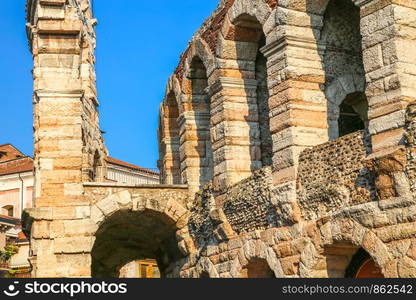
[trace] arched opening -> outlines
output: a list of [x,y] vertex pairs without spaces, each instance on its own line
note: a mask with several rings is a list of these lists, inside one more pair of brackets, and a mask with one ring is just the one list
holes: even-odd
[[[173,220],[163,214],[147,210],[143,212],[135,212],[127,211],[119,211],[104,221],[96,233],[96,240],[92,252],[92,276],[98,278],[117,278],[121,276],[127,276],[126,268],[130,268],[136,264],[140,270],[140,276],[145,276],[149,277],[150,271],[148,267],[152,266],[152,272],[159,272],[161,277],[178,277],[183,256],[178,247],[176,237],[176,233],[177,229]],[[157,262],[157,271],[153,268],[152,261]]]
[[365,72],[363,63],[362,48],[362,40],[360,30],[360,11],[351,0],[330,0],[327,7],[324,15],[323,26],[320,43],[324,45],[323,61],[325,73],[325,92],[328,102],[328,127],[330,139],[335,139],[353,132],[368,128],[368,105],[366,97],[364,93],[365,89]]
[[[247,102],[247,108],[248,114],[245,118],[247,123],[249,144],[251,163],[251,172],[263,167],[272,165],[272,141],[270,129],[269,108],[269,96],[268,83],[267,60],[260,49],[265,46],[266,40],[261,24],[255,17],[245,14],[238,17],[234,23],[235,29],[232,35],[236,44],[236,48],[237,62],[241,72],[246,79],[245,89]],[[250,83],[250,79],[255,79],[253,89],[253,83]],[[243,103],[238,105],[244,105]]]
[[261,259],[257,258],[259,259],[253,259],[242,269],[240,278],[276,278],[274,273],[273,271],[269,266],[266,260],[265,259]]
[[165,168],[164,172],[165,176],[165,183],[170,184],[181,184],[180,163],[180,139],[179,130],[180,130],[178,122],[179,114],[179,109],[177,100],[173,92],[168,94],[166,101],[165,113],[165,117],[167,120],[166,125],[167,127],[165,131],[165,156],[164,158]]
[[344,136],[351,133],[368,128],[368,103],[365,94],[360,92],[347,95],[345,99],[341,104],[339,108],[339,116],[338,123],[339,137]]
[[351,261],[346,271],[345,277],[349,278],[384,278],[384,276],[381,269],[366,251],[360,248],[354,256],[353,256]]
[[187,181],[191,184],[193,183],[198,186],[202,186],[211,180],[213,176],[213,156],[210,131],[210,123],[211,119],[210,108],[210,100],[207,93],[208,83],[207,72],[202,60],[198,57],[194,57],[191,62],[188,78],[191,84],[191,104],[192,114],[188,115],[188,124],[191,123],[187,130],[191,130],[191,134],[187,134],[187,139],[192,145],[190,149],[189,157],[186,157],[185,168],[192,168],[194,165],[196,174],[192,174],[192,171],[188,169]]
[[199,278],[205,279],[203,278],[207,279],[211,277],[210,276],[208,272],[204,271],[200,274]]
[[316,265],[317,270],[321,276],[319,277],[338,278],[384,278],[381,270],[376,263],[364,249],[347,242],[340,242],[325,248],[322,258]]

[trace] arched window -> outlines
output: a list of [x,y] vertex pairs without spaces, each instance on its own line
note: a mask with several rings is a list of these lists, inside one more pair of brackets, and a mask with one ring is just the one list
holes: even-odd
[[314,272],[318,277],[339,278],[382,278],[384,277],[380,268],[367,252],[363,249],[356,246],[349,242],[338,242],[325,248],[322,258],[317,263]]
[[349,94],[341,104],[339,108],[339,116],[338,123],[339,135],[340,137],[354,132],[368,128],[368,103],[366,97],[364,93],[352,93],[354,94]]
[[365,89],[365,73],[362,55],[362,40],[360,30],[360,11],[351,0],[330,0],[327,6],[324,16],[324,25],[321,34],[321,42],[326,48],[322,54],[325,74],[325,92],[328,102],[328,113],[329,135],[330,139],[334,139],[356,131],[368,128],[368,105],[366,97],[364,93]]

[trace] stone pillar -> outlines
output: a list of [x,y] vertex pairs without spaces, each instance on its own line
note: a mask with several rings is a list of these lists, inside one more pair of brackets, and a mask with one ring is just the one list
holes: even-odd
[[[212,176],[209,171],[212,170],[212,157],[209,156],[211,152],[209,148],[211,145],[208,140],[209,134],[210,115],[208,115],[199,113],[198,117],[194,116],[199,112],[190,111],[186,111],[179,117],[180,133],[180,138],[181,144],[180,149],[181,163],[182,183],[188,185],[190,193],[193,194],[199,190],[204,184],[208,183]],[[201,123],[198,125],[195,123],[197,122]]]
[[90,211],[90,200],[84,197],[83,182],[103,180],[105,165],[106,150],[99,128],[94,64],[95,32],[93,27],[97,22],[92,16],[89,0],[75,1],[53,0],[33,0],[28,7],[28,35],[34,62],[33,76],[34,80],[34,144],[35,188],[34,208],[29,211],[32,224],[30,233],[31,245],[30,258],[33,269],[33,275],[39,277],[81,277],[90,276],[90,251],[92,247],[96,228],[89,219]]
[[178,122],[179,110],[176,104],[176,100],[172,99],[164,102],[162,105],[160,111],[161,124],[159,130],[159,167],[161,171],[161,182],[164,184],[181,184],[180,159],[180,141],[179,132],[180,128]]
[[282,214],[291,219],[296,218],[296,186],[297,170],[299,154],[305,149],[328,141],[327,102],[321,86],[325,81],[325,77],[320,55],[320,49],[317,43],[317,30],[322,22],[322,17],[318,16],[311,17],[305,12],[279,7],[276,13],[282,23],[267,35],[266,45],[261,50],[267,59],[268,63],[268,71],[270,122],[270,127],[273,143],[273,182],[276,187],[275,200],[282,208]]
[[216,190],[222,190],[226,187],[236,183],[250,176],[252,171],[261,167],[260,138],[260,129],[258,123],[257,98],[256,97],[257,81],[252,79],[248,79],[225,77],[221,77],[210,86],[211,104],[211,137],[213,150],[214,164],[214,184]]
[[391,161],[392,157],[396,160],[406,162],[406,153],[403,149],[405,141],[405,132],[406,110],[409,104],[416,101],[416,87],[414,83],[416,79],[416,41],[414,37],[416,33],[416,2],[411,0],[397,1],[385,1],[379,0],[365,1],[359,0],[355,2],[361,7],[361,29],[363,49],[363,57],[366,74],[367,87],[366,92],[369,104],[369,130],[372,137],[373,154],[369,158],[379,176],[377,184],[379,191],[379,195],[382,199],[394,196],[402,196],[409,193],[407,181],[403,175],[403,170],[405,163],[399,167],[395,164],[388,166],[382,161]]

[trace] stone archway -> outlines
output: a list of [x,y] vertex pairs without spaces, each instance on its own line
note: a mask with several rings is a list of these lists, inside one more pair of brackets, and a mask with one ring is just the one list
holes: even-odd
[[183,256],[177,244],[175,222],[163,214],[148,210],[141,212],[136,212],[125,210],[120,210],[105,220],[96,233],[96,239],[92,252],[92,277],[119,277],[118,273],[121,267],[130,262],[135,260],[154,259],[157,261],[162,277],[179,277],[173,270],[173,265],[180,260]]
[[248,240],[240,250],[237,256],[232,263],[230,274],[232,278],[251,278],[250,276],[258,275],[253,278],[284,278],[284,273],[281,264],[273,249],[262,242],[258,240]]
[[[91,253],[91,276],[101,278],[118,277],[121,268],[131,262],[141,260],[156,260],[161,277],[178,277],[188,249],[193,246],[188,243],[192,240],[183,232],[189,212],[179,203],[185,199],[188,190],[177,187],[167,187],[157,189],[137,189],[113,191],[109,189],[103,190],[111,193],[105,198],[97,202],[91,209],[91,218],[96,224],[98,228],[95,233],[95,240]],[[93,186],[92,191],[97,192],[97,187]]]
[[[309,278],[318,277],[327,277],[331,278],[342,277],[355,277],[358,271],[367,261],[371,261],[380,271],[384,276],[388,276],[395,277],[387,267],[392,258],[385,244],[370,230],[364,227],[355,221],[346,219],[339,219],[327,222],[319,226],[319,230],[321,233],[322,245],[318,246],[312,243],[306,245],[301,255],[300,266],[300,276]],[[367,260],[357,261],[357,257],[364,251],[366,255]],[[352,266],[356,266],[356,272],[352,275],[350,270]]]
[[356,253],[352,258],[350,263],[345,272],[345,277],[350,278],[384,278],[384,274],[383,274],[381,269],[371,257],[365,250],[361,248]]

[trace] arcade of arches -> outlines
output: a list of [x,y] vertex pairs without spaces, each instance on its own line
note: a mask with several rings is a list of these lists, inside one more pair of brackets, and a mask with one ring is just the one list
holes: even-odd
[[28,37],[34,58],[34,64],[35,208],[24,211],[25,230],[31,244],[30,258],[34,277],[159,277],[206,278],[381,277],[416,277],[416,170],[416,74],[416,56],[411,54],[416,47],[416,6],[414,1],[348,0],[298,1],[256,0],[220,0],[217,8],[193,36],[167,83],[165,96],[160,106],[158,130],[160,185],[127,186],[106,181],[106,149],[99,125],[94,52],[96,46],[95,23],[89,0],[45,1],[27,0]]

